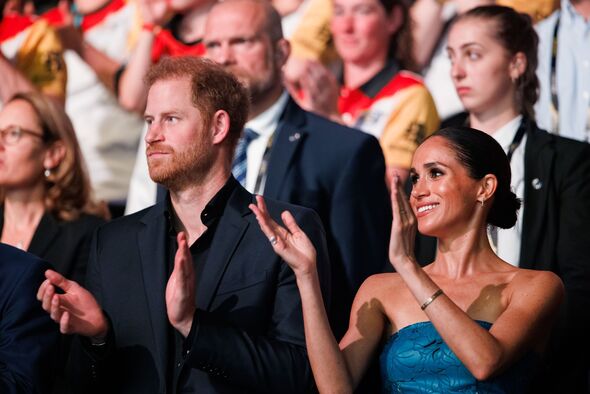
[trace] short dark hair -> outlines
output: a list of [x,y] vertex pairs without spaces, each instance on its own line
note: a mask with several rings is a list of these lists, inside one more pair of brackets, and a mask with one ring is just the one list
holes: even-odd
[[534,28],[531,17],[527,14],[520,13],[509,7],[495,5],[475,7],[458,18],[455,23],[467,19],[475,18],[492,22],[495,30],[493,35],[501,46],[512,56],[520,52],[526,57],[526,68],[524,72],[517,80],[517,100],[522,114],[534,120],[534,105],[538,99],[539,93],[539,81],[536,73],[538,62],[538,36]]
[[202,113],[206,127],[210,126],[213,114],[218,110],[224,110],[229,114],[230,122],[229,134],[231,143],[235,145],[242,131],[249,112],[249,100],[247,91],[241,83],[230,73],[224,70],[221,66],[210,60],[192,56],[166,57],[150,68],[144,80],[149,89],[156,81],[178,78],[189,78],[191,82],[192,101],[196,108]]
[[486,133],[479,130],[467,127],[447,127],[434,133],[431,137],[437,136],[444,138],[455,153],[458,160],[467,170],[471,178],[478,180],[489,174],[495,175],[497,179],[497,187],[493,199],[492,205],[489,211],[487,219],[488,224],[504,229],[513,227],[517,219],[517,212],[520,207],[521,202],[511,190],[511,174],[510,163],[503,149],[495,139]]

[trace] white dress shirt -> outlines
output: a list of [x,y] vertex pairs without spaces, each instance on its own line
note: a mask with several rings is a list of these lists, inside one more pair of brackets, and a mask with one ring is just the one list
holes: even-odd
[[256,117],[250,120],[246,123],[245,128],[250,128],[260,135],[249,144],[247,150],[247,157],[246,188],[249,192],[261,194],[264,189],[266,178],[266,173],[258,190],[255,189],[264,154],[267,148],[270,139],[273,135],[278,126],[280,118],[285,108],[289,97],[286,90],[275,103],[265,111]]
[[[513,152],[510,164],[512,176],[511,177],[511,189],[522,202],[521,208],[518,212],[516,225],[509,229],[498,229],[497,234],[497,241],[496,252],[499,257],[505,261],[515,266],[519,265],[521,242],[523,214],[525,208],[524,203],[524,161],[525,147],[527,138],[526,133],[517,148]],[[496,132],[490,135],[501,145],[505,152],[507,152],[522,121],[522,115],[519,115],[496,131]]]

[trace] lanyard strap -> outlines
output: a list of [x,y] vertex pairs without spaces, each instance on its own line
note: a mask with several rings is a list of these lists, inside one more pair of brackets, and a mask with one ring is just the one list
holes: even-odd
[[262,195],[264,185],[268,169],[268,165],[270,157],[270,153],[276,132],[269,137],[263,156],[261,164],[259,169],[255,186],[254,190],[254,194],[258,194]]
[[513,154],[520,144],[521,143],[526,131],[527,127],[527,122],[525,117],[523,117],[521,121],[520,125],[513,139],[513,140],[509,146],[507,153],[507,156],[510,163]]
[[556,65],[557,61],[558,45],[558,35],[560,24],[560,15],[558,15],[553,34],[552,47],[551,64],[550,79],[551,101],[551,111],[553,127],[555,131],[559,131],[559,104],[557,84]]

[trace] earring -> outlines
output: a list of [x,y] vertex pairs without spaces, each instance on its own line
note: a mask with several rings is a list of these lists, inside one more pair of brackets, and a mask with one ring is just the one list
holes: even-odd
[[46,178],[48,178],[51,174],[51,172],[49,168],[46,168],[44,172],[45,179]]
[[481,204],[482,208],[484,205],[485,200],[478,200]]

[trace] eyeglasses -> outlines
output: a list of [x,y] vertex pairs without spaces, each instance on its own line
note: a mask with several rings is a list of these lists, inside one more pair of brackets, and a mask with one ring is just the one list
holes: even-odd
[[2,141],[5,145],[13,146],[17,144],[20,140],[22,136],[26,134],[44,140],[44,136],[35,131],[30,130],[17,126],[12,125],[0,130],[0,137]]

